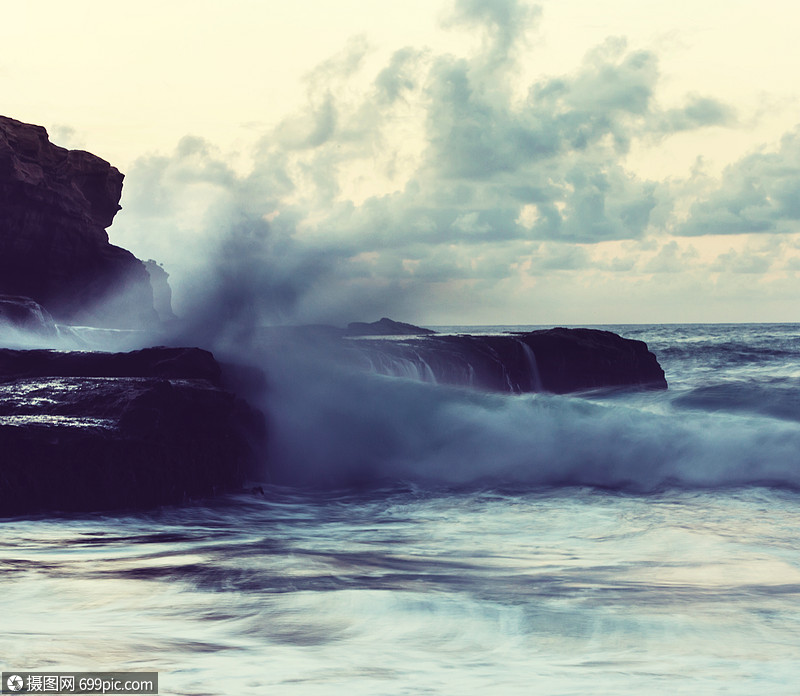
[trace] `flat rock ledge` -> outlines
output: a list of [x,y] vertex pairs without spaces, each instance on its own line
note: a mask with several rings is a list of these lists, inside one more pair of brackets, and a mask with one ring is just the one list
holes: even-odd
[[115,353],[0,350],[0,517],[46,513],[140,509],[167,504],[178,504],[238,488],[254,471],[266,437],[264,415],[221,386],[223,374],[211,353],[195,348],[153,348],[127,353]]
[[376,372],[396,376],[408,376],[437,383],[471,387],[491,391],[518,393],[541,392],[564,394],[606,389],[664,389],[668,387],[664,372],[655,356],[642,341],[627,339],[608,331],[582,328],[554,328],[529,332],[492,335],[449,335],[415,336],[392,340],[377,338],[349,340],[349,344],[362,364]]

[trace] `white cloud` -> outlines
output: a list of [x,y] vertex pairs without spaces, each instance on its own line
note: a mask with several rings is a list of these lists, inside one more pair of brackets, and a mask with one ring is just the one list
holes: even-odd
[[783,136],[776,151],[757,151],[729,166],[725,171],[718,187],[691,208],[689,219],[676,229],[676,233],[687,235],[765,233],[792,233],[800,231],[800,127]]
[[128,174],[124,211],[113,233],[136,253],[163,261],[175,282],[177,302],[225,321],[346,321],[395,314],[410,318],[459,308],[459,320],[479,319],[479,307],[537,301],[530,293],[552,281],[573,302],[579,289],[594,304],[635,287],[643,298],[667,292],[676,304],[702,286],[709,293],[709,273],[762,275],[774,270],[775,249],[718,253],[709,259],[671,236],[790,230],[800,215],[800,137],[789,133],[776,153],[759,152],[730,167],[718,187],[706,176],[703,200],[689,206],[686,196],[697,195],[690,182],[646,180],[628,169],[627,157],[634,142],[668,143],[673,134],[737,124],[734,109],[713,98],[691,93],[676,108],[659,106],[660,62],[654,51],[630,49],[623,39],[610,39],[588,52],[577,69],[559,76],[538,76],[520,91],[517,64],[539,22],[539,10],[513,0],[463,0],[456,4],[451,26],[475,32],[482,42],[475,53],[462,56],[409,46],[396,51],[375,67],[369,43],[359,38],[307,75],[306,105],[263,135],[252,155],[252,171],[241,173],[202,138],[184,138],[172,155],[141,158]]

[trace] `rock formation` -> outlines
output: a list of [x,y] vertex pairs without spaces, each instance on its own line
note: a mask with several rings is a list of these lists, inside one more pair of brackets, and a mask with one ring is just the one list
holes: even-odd
[[541,380],[542,390],[556,393],[565,393],[598,388],[632,387],[650,389],[667,389],[665,374],[656,357],[643,341],[624,338],[610,331],[581,328],[572,329],[555,328],[518,335],[519,339],[529,347],[535,359]]
[[[151,348],[130,353],[75,352],[0,349],[0,516],[58,511],[111,510],[177,503],[237,487],[252,470],[264,437],[264,417],[224,387],[226,377],[210,353],[196,348]],[[0,116],[0,338],[21,331],[51,340],[58,334],[54,319],[75,324],[136,328],[157,323],[154,286],[163,320],[172,318],[166,272],[153,261],[149,269],[129,252],[110,244],[106,231],[118,210],[123,178],[119,171],[91,153],[65,150],[50,143],[45,129]],[[227,383],[254,382],[256,375],[232,369]]]
[[53,318],[41,305],[29,298],[16,296],[0,295],[0,341],[8,331],[22,331],[45,337],[56,337],[57,331]]
[[392,320],[385,317],[378,321],[369,323],[361,322],[353,322],[349,324],[346,331],[346,335],[351,336],[368,336],[411,335],[425,335],[434,334],[434,331],[409,324]]
[[87,152],[64,149],[50,143],[46,129],[0,116],[0,293],[30,297],[42,305],[59,321],[128,327],[146,325],[157,321],[150,278],[144,264],[129,252],[110,244],[106,231],[119,208],[123,175],[106,161]]
[[529,332],[499,335],[437,335],[396,340],[378,339],[348,341],[357,360],[369,369],[382,374],[410,377],[419,380],[512,393],[535,392],[568,393],[594,389],[625,387],[652,389],[666,389],[667,384],[663,370],[644,342],[623,338],[611,332],[601,330],[556,328]]
[[171,288],[168,282],[169,274],[164,270],[163,266],[153,259],[149,259],[145,264],[153,291],[154,306],[159,318],[163,322],[167,322],[175,320],[177,318],[172,309],[172,295]]
[[153,348],[123,354],[0,350],[0,516],[59,511],[131,509],[176,503],[236,488],[252,471],[265,435],[263,416],[221,386],[220,367],[209,352],[193,348]]

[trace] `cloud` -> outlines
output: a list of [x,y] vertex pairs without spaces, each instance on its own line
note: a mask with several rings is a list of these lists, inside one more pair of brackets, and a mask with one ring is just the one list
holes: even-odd
[[568,124],[590,123],[601,130],[613,130],[614,120],[629,115],[645,116],[651,108],[658,75],[658,63],[656,55],[649,51],[627,52],[627,42],[621,37],[612,37],[586,55],[581,70],[570,79],[556,79],[534,87],[533,94],[550,111],[556,110],[571,117],[564,120]]
[[482,32],[484,41],[481,68],[488,72],[492,72],[504,65],[512,56],[527,32],[531,30],[541,15],[541,8],[518,0],[456,0],[452,14],[445,24],[449,26],[464,25],[477,28]]
[[719,186],[703,199],[692,206],[688,220],[676,228],[675,234],[692,236],[715,234],[773,233],[793,233],[799,231],[800,211],[800,126],[794,130],[784,135],[777,150],[773,152],[755,152],[743,158],[727,168],[724,172]]
[[[616,42],[589,55],[583,69],[569,78],[545,80],[531,87],[526,101],[518,103],[508,96],[499,100],[495,87],[489,91],[475,75],[475,60],[439,55],[421,66],[425,72],[403,81],[409,90],[416,89],[425,106],[421,121],[424,135],[413,171],[402,190],[371,197],[360,206],[339,205],[326,217],[327,233],[336,236],[360,235],[367,248],[385,248],[411,241],[474,243],[521,238],[587,242],[641,237],[648,228],[650,214],[658,203],[657,184],[641,180],[624,169],[619,157],[628,147],[630,120],[639,118],[639,128],[646,127],[650,84],[655,78],[652,55],[625,53],[623,44]],[[535,211],[535,217],[521,222],[522,210]],[[376,120],[380,129],[392,121],[387,117]],[[391,134],[384,133],[382,139],[391,141]],[[381,87],[387,74],[380,73]]]
[[71,126],[63,124],[56,124],[47,128],[52,142],[62,147],[70,149],[83,149],[85,146],[85,142],[82,136]]
[[[361,37],[306,76],[306,104],[263,136],[252,154],[252,171],[236,172],[224,156],[201,138],[185,138],[171,155],[141,158],[128,174],[123,212],[114,229],[115,238],[141,256],[162,260],[175,284],[176,303],[207,322],[245,327],[268,321],[343,322],[389,314],[410,318],[432,302],[469,307],[489,296],[501,297],[515,283],[539,282],[544,276],[587,270],[634,273],[633,251],[609,259],[594,253],[592,246],[622,240],[645,241],[659,233],[653,223],[668,218],[674,192],[668,185],[636,176],[624,166],[633,141],[731,122],[731,111],[710,98],[690,94],[681,109],[662,110],[657,103],[658,59],[651,51],[629,50],[624,39],[612,38],[587,53],[579,68],[567,75],[540,77],[520,90],[516,66],[540,18],[539,8],[511,0],[458,0],[449,25],[475,32],[483,41],[475,54],[459,56],[404,46],[375,70],[369,44]],[[652,262],[650,272],[677,270],[683,258],[667,244]]]
[[380,71],[375,80],[376,95],[381,104],[390,105],[403,98],[405,94],[414,90],[419,86],[417,82],[419,61],[423,57],[424,53],[415,49],[407,47],[394,52],[388,65]]
[[443,57],[435,62],[428,77],[427,90],[430,102],[427,124],[429,148],[427,164],[436,175],[484,180],[503,173],[522,173],[526,168],[539,167],[555,158],[597,152],[613,160],[628,149],[633,127],[645,128],[657,74],[655,56],[646,52],[626,53],[623,41],[611,41],[589,53],[579,71],[575,75],[541,80],[529,86],[527,99],[521,105],[507,95],[500,101],[495,89],[487,89],[475,76],[475,61]]
[[765,273],[771,266],[774,260],[766,254],[747,254],[738,252],[733,249],[725,253],[720,254],[717,258],[709,267],[710,271],[730,273],[761,274]]
[[734,109],[728,105],[713,98],[691,95],[688,99],[686,105],[681,108],[667,110],[658,116],[656,130],[657,134],[671,134],[711,126],[733,126],[736,121],[736,114]]
[[662,245],[657,254],[648,261],[644,266],[643,270],[648,273],[679,273],[684,272],[693,266],[698,254],[695,248],[681,249],[675,239]]

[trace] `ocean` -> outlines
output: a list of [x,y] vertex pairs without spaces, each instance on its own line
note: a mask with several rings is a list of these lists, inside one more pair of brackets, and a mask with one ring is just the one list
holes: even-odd
[[[800,324],[715,325],[611,325],[603,328],[647,342],[666,372],[668,391],[607,391],[574,396],[489,393],[337,368],[298,352],[261,356],[269,385],[261,403],[270,418],[270,463],[249,492],[135,514],[50,516],[4,520],[0,537],[0,654],[4,670],[158,671],[161,694],[396,695],[799,694],[800,671]],[[456,331],[480,333],[539,328],[517,327],[446,327]]]

